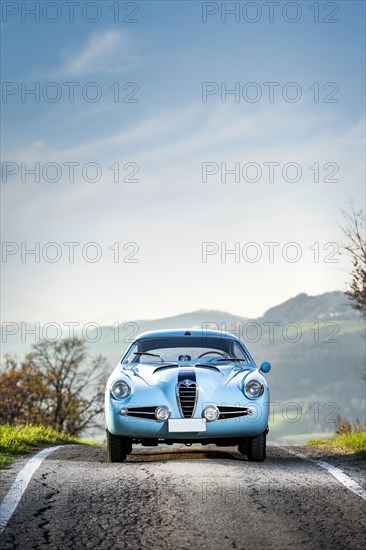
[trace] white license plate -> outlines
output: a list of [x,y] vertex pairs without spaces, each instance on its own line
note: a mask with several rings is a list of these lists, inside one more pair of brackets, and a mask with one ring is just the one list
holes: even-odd
[[206,431],[206,419],[168,419],[168,432],[202,432]]

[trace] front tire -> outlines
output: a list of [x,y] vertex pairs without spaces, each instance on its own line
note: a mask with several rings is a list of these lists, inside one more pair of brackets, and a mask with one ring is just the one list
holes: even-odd
[[107,443],[108,461],[111,463],[119,463],[123,462],[131,451],[132,447],[131,441],[127,438],[111,434],[108,430],[106,430],[107,436]]
[[266,458],[266,432],[253,438],[248,441],[248,457],[249,461],[259,462],[263,462]]

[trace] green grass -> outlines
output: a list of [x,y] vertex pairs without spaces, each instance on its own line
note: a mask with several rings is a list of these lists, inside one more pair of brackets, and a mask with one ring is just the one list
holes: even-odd
[[72,443],[94,445],[95,443],[87,441],[60,433],[48,427],[27,425],[23,426],[16,426],[4,425],[0,427],[0,469],[4,468],[13,462],[19,456],[49,445],[72,444]]
[[326,440],[318,440],[318,439],[310,441],[306,444],[310,446],[319,445],[323,445],[337,449],[341,449],[347,451],[351,451],[358,454],[360,458],[366,459],[366,432],[357,432],[359,433],[340,434]]

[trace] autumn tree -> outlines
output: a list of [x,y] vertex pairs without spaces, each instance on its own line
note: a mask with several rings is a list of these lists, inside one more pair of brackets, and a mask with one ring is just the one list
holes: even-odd
[[3,364],[0,375],[0,420],[2,423],[17,424],[23,424],[27,423],[36,424],[47,424],[46,416],[47,410],[47,402],[48,390],[44,383],[43,377],[27,362],[18,363],[16,359],[8,355],[5,355]]
[[0,421],[19,424],[24,423],[42,424],[72,435],[78,435],[86,428],[95,425],[103,409],[104,384],[107,370],[106,360],[101,355],[91,358],[87,354],[85,342],[77,338],[72,339],[64,339],[58,342],[44,341],[34,344],[31,350],[19,364],[14,357],[6,356],[0,376],[0,400],[2,404],[0,411]]

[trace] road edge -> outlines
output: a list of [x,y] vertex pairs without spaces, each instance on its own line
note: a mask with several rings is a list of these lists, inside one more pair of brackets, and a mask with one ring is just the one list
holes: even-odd
[[46,457],[55,451],[68,445],[59,445],[43,449],[37,453],[25,463],[24,467],[20,471],[0,505],[0,533],[4,530],[16,509],[28,485],[37,469],[38,469]]
[[278,448],[292,455],[302,459],[313,463],[326,470],[345,487],[361,498],[366,500],[366,490],[364,489],[355,481],[339,468],[323,460],[309,457],[303,454],[298,451],[291,450],[286,447],[279,447]]

